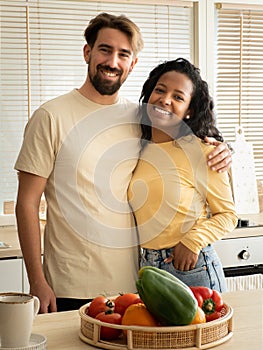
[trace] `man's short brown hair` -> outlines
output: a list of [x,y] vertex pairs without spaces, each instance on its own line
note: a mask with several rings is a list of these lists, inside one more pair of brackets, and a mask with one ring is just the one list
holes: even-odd
[[127,17],[123,15],[116,16],[111,14],[105,13],[101,13],[94,18],[90,20],[89,24],[84,33],[85,38],[91,49],[94,45],[98,35],[98,32],[103,28],[109,28],[116,29],[126,34],[131,44],[134,56],[136,57],[141,50],[142,50],[144,45],[142,37],[140,30],[136,24]]

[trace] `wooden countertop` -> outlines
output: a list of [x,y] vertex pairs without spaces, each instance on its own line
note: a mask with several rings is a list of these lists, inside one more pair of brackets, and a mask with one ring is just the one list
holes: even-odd
[[[254,290],[223,293],[223,297],[225,302],[232,306],[234,310],[233,323],[233,337],[227,342],[212,348],[216,350],[263,350],[263,289]],[[33,333],[41,334],[47,337],[47,348],[50,350],[56,350],[99,349],[83,342],[79,339],[80,317],[77,310],[74,311],[39,315],[35,318],[33,328]]]

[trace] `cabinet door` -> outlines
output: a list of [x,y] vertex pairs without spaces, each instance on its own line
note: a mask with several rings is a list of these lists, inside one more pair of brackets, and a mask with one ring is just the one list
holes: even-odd
[[0,292],[21,292],[23,291],[22,280],[22,259],[18,258],[20,259],[6,259],[0,260]]
[[30,289],[29,281],[28,280],[27,273],[24,260],[22,260],[23,262],[22,261],[23,269],[23,292],[25,293],[29,293]]
[[[23,292],[25,293],[29,293],[30,291],[30,287],[27,275],[26,267],[25,264],[24,259],[22,259],[22,263],[23,279]],[[43,256],[41,258],[42,260],[42,264],[43,262]],[[1,347],[0,349],[1,350]]]

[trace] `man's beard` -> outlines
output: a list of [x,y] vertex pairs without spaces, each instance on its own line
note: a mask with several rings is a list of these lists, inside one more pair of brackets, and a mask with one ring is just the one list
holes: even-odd
[[121,78],[122,71],[121,71],[104,66],[103,67],[105,69],[110,72],[115,72],[119,74],[117,82],[113,83],[114,82],[104,80],[98,73],[99,68],[103,68],[99,65],[97,68],[97,70],[96,74],[92,77],[90,71],[91,70],[88,70],[89,78],[92,84],[97,91],[102,95],[112,95],[118,91],[122,85]]

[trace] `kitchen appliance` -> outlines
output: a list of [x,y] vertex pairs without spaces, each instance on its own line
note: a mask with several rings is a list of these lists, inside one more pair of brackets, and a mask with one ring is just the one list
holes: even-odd
[[[233,232],[214,244],[215,249],[221,260],[226,278],[228,291],[255,289],[256,288],[263,288],[263,224],[254,222],[249,219],[239,220],[238,226]],[[257,218],[261,218],[258,214]]]

